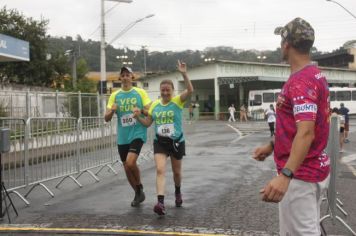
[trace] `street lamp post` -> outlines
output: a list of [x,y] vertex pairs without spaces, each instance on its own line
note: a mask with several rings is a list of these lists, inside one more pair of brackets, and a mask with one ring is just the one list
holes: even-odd
[[267,58],[267,57],[263,55],[264,56],[259,55],[258,57],[257,55],[257,59],[261,60],[259,61],[262,62]]
[[[153,14],[150,14],[142,18],[136,20],[132,22],[128,25],[112,39],[109,43],[110,44],[111,44],[123,35],[138,23],[143,21],[144,20],[152,17],[156,15]],[[146,76],[146,66],[145,49],[144,51],[144,60],[145,74]],[[144,47],[146,47],[145,45]]]
[[121,63],[120,68],[122,66],[124,61],[128,59],[128,56],[126,55],[119,55],[121,56],[116,56],[116,57]]
[[215,58],[211,57],[207,58],[204,58],[204,62],[211,62],[215,61]]
[[133,63],[132,61],[128,61],[128,56],[126,55],[122,55],[120,56],[116,56],[116,58],[120,60],[121,64],[120,68],[121,67],[124,65],[130,65],[130,67]]
[[338,5],[351,15],[352,17],[356,19],[356,16],[342,5],[339,3],[333,0],[325,0],[331,2],[332,2]]
[[132,22],[128,25],[113,38],[108,44],[111,44],[124,34],[128,31],[134,26],[138,23],[143,21],[144,20],[148,18],[150,18],[154,16],[154,14],[150,14],[142,18],[138,19],[133,22]]
[[[101,36],[100,55],[100,72],[101,70],[100,77],[100,94],[103,94],[104,90],[103,92],[104,84],[106,88],[106,60],[105,47],[106,49],[105,40],[105,12],[104,1],[106,0],[101,0]],[[107,0],[110,1],[127,3],[131,3],[133,1],[131,0]]]

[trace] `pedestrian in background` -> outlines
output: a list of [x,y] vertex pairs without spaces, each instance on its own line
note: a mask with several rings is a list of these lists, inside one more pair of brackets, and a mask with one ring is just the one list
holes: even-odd
[[232,105],[228,108],[228,111],[230,115],[229,119],[227,120],[230,122],[236,122],[235,118],[235,114],[236,110],[234,106],[234,104],[230,104]]
[[240,108],[240,122],[245,121],[247,122],[248,118],[247,120],[247,110],[244,104],[242,104],[242,106]]
[[275,128],[276,116],[275,110],[273,104],[270,104],[270,106],[265,113],[266,117],[267,117],[267,121],[269,126],[270,132],[271,137],[274,136],[275,133],[274,132]]
[[331,116],[335,116],[338,117],[339,125],[338,123],[339,133],[339,142],[340,146],[339,148],[339,152],[343,152],[343,148],[345,136],[344,134],[345,130],[345,116],[341,114],[339,109],[336,107],[332,109],[332,113]]
[[260,147],[255,150],[254,155],[255,160],[262,161],[274,151],[274,158],[278,173],[265,187],[260,190],[263,201],[279,203],[279,216],[280,236],[297,235],[320,236],[320,205],[329,182],[330,162],[329,158],[325,152],[329,134],[329,95],[328,84],[325,77],[311,60],[310,53],[314,40],[314,31],[310,24],[301,18],[296,18],[283,27],[276,28],[275,33],[281,35],[281,47],[283,59],[290,64],[291,75],[283,87],[278,97],[276,108],[276,131],[275,140],[266,145]]
[[340,103],[339,114],[343,115],[345,119],[344,132],[344,142],[347,143],[349,142],[348,136],[349,130],[349,109],[344,106],[344,103]]

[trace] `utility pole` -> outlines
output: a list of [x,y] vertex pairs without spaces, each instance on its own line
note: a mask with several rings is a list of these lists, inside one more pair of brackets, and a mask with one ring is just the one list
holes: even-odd
[[146,54],[147,46],[142,46],[143,53],[144,65],[144,74],[146,77],[147,71],[146,58]]
[[[101,24],[100,22],[101,28],[101,32],[100,51],[100,91],[99,89],[100,94],[106,93],[106,67],[106,54],[105,50],[106,46],[105,37],[106,37],[105,33],[105,13],[106,15],[105,9],[104,0],[101,0]],[[133,1],[131,0],[107,0],[110,1],[115,2],[130,3]],[[108,43],[111,44],[112,42]]]
[[72,61],[72,84],[73,88],[76,88],[77,80],[77,54],[75,48],[76,47],[72,48],[74,49],[66,50],[64,55],[69,57]]
[[77,84],[77,59],[76,52],[77,51],[73,50],[72,61],[73,59],[72,66],[72,83],[73,89],[75,89]]
[[101,0],[101,32],[100,57],[100,81],[100,94],[103,94],[104,90],[104,83],[106,88],[106,56],[105,49],[106,45],[105,40],[105,24],[104,17],[105,15],[104,0]]

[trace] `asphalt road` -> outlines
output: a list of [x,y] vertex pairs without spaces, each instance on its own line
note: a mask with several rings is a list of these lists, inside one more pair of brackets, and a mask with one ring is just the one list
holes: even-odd
[[[84,188],[80,188],[68,179],[59,189],[53,188],[57,182],[48,183],[49,188],[55,193],[54,199],[40,189],[30,195],[31,206],[27,207],[12,194],[20,214],[18,218],[12,215],[12,224],[8,225],[5,219],[0,227],[0,235],[33,235],[65,235],[69,233],[73,235],[204,235],[212,234],[233,235],[278,235],[278,205],[271,203],[265,203],[260,200],[259,190],[276,174],[272,157],[263,163],[254,161],[250,156],[255,147],[269,140],[269,134],[266,123],[249,123],[245,124],[209,121],[202,121],[191,124],[187,124],[185,128],[187,135],[187,154],[183,162],[183,177],[182,190],[184,203],[182,208],[175,208],[174,203],[174,188],[170,166],[167,170],[166,195],[165,203],[168,214],[164,217],[157,217],[153,212],[153,207],[156,202],[154,161],[150,159],[141,164],[141,175],[147,200],[138,208],[133,208],[129,205],[133,197],[133,193],[120,166],[116,165],[117,175],[104,171],[100,173],[101,182],[97,183],[87,176],[80,177]],[[346,144],[337,180],[337,188],[340,200],[344,202],[344,209],[348,212],[349,216],[343,218],[352,228],[356,230],[356,205],[355,201],[356,191],[356,173],[352,173],[356,165],[356,158],[354,159],[356,135],[352,132],[350,144]],[[350,235],[339,223],[333,226],[330,220],[325,222],[325,227],[329,235]],[[323,205],[323,213],[325,213],[326,205]]]

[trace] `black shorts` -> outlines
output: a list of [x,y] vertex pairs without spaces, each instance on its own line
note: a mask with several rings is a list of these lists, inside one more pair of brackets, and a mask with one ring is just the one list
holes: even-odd
[[144,143],[142,139],[135,139],[129,144],[118,145],[118,150],[120,157],[120,158],[123,163],[126,161],[128,153],[130,152],[135,153],[138,155],[139,155],[141,150]]
[[345,127],[340,127],[340,133],[344,133],[345,129]]
[[159,153],[165,154],[168,156],[173,157],[178,160],[180,160],[186,155],[185,152],[185,143],[184,141],[180,142],[179,141],[175,147],[174,148],[173,144],[168,144],[170,145],[160,143],[156,139],[154,142],[154,154]]

